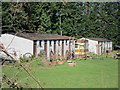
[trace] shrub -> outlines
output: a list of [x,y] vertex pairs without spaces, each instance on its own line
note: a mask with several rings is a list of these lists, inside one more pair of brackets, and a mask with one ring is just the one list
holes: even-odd
[[35,55],[31,55],[32,56],[28,57],[32,59],[35,58]]
[[67,60],[67,63],[75,63],[77,61],[73,60]]
[[5,60],[4,65],[8,65],[9,63],[10,62],[6,61]]
[[38,56],[41,57],[44,55],[41,53],[39,53]]
[[22,62],[28,62],[28,59],[20,57],[19,60],[20,58],[20,62],[24,63]]

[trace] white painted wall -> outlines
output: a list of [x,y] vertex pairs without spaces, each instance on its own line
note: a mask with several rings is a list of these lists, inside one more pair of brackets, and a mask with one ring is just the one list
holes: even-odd
[[108,50],[112,51],[112,42],[110,41],[102,41],[104,42],[99,42],[99,45],[102,44],[102,48],[105,48],[105,51]]
[[50,43],[48,39],[47,41],[47,58],[49,61],[50,57],[50,44],[48,43]]
[[54,54],[54,40],[51,40],[50,53],[52,51]]
[[[51,50],[52,50],[54,54],[54,42],[55,41],[51,40],[51,47],[50,44],[50,40],[47,40],[47,59],[50,59],[50,54]],[[36,51],[37,49],[37,54],[41,53],[43,51],[44,51],[45,46],[44,48],[45,41],[43,40],[37,40],[37,47]],[[41,47],[39,43],[39,42],[41,41]]]
[[75,49],[75,40],[72,40],[72,44],[71,42],[72,46],[72,49],[70,50],[74,51]]
[[56,55],[58,56],[59,49],[58,40],[56,40]]
[[113,50],[112,46],[112,42],[108,42],[110,43],[111,52]]
[[[51,50],[54,54],[54,40],[51,40],[49,41],[48,39],[49,43],[48,41],[49,45],[47,49],[48,53],[47,51],[47,56],[49,60],[50,58],[50,56]],[[50,41],[51,41],[51,45],[50,46]]]
[[62,40],[60,40],[60,46],[58,47],[59,49],[59,53],[61,57],[62,55]]
[[37,40],[36,44],[37,42],[37,50],[36,48],[37,54],[38,54],[42,52],[43,50],[44,52],[44,40],[41,40],[41,45],[41,47],[39,43],[40,41],[40,40]]
[[[14,57],[18,59],[20,57],[24,57],[22,56],[26,53],[30,53],[33,54],[33,40],[31,40],[20,37],[9,34],[2,34],[1,38],[1,42],[2,42],[9,53],[14,53],[14,50],[17,54],[17,57]],[[50,57],[50,53],[52,50],[54,54],[54,40],[51,40],[51,47],[50,44],[50,40],[47,40],[47,58],[49,61]],[[61,40],[56,40],[56,54],[58,57],[58,54],[62,56],[62,40]],[[44,45],[45,41],[43,39],[41,42],[41,47],[39,43],[40,40],[37,40],[36,44],[37,43],[36,47],[37,45],[36,49],[37,47],[36,52],[36,54],[38,54],[42,51],[44,51]],[[64,57],[66,57],[66,54],[65,56],[67,49],[69,52],[69,44],[70,40],[67,40],[67,44],[66,45],[66,40],[63,40],[64,44]],[[74,42],[70,44],[71,48],[71,51],[74,51],[75,47],[75,41],[73,40]],[[12,42],[8,48],[7,47],[11,41],[12,41]],[[58,41],[60,42],[60,45],[58,45]],[[12,40],[13,38],[13,42]]]
[[[88,46],[89,44],[88,48],[89,52],[94,52],[92,53],[99,54],[97,53],[97,49],[96,45],[98,45],[98,41],[92,40],[86,38],[87,41],[88,39]],[[112,41],[99,41],[99,45],[102,45],[102,52],[104,52],[104,47],[106,52],[107,48],[110,48],[110,51],[112,51]],[[85,38],[81,38],[82,41],[82,39],[85,40]]]
[[[33,41],[31,40],[16,36],[9,34],[2,34],[1,37],[1,41],[4,45],[6,49],[7,48],[6,50],[10,53],[11,53],[12,56],[14,56],[17,60],[20,56],[21,58],[25,53],[29,53],[33,54]],[[17,54],[16,58],[14,55],[12,55],[14,52],[14,50]],[[10,45],[8,48],[9,43]],[[11,42],[12,40],[12,44]]]
[[[64,57],[66,57],[66,51],[68,50],[69,52],[69,40],[65,41],[67,40],[64,40]],[[67,44],[66,45],[66,43],[67,43]]]
[[98,41],[95,41],[87,39],[88,41],[88,48],[89,52],[97,54],[97,49],[96,45],[98,45]]
[[[54,42],[56,42],[56,54],[55,52],[56,56],[61,55],[62,57],[62,40],[51,40],[51,47],[50,44],[50,40],[47,40],[47,58],[49,61],[50,57],[50,52],[52,51],[54,54]],[[38,39],[37,44],[37,54],[38,54],[42,51],[44,51],[44,45],[45,41],[43,39],[41,42],[41,46],[40,48],[39,41]],[[69,41],[71,40],[67,40],[67,44],[66,45],[66,40],[63,40],[64,44],[64,56],[63,54],[64,59],[66,56],[66,51],[68,50],[69,52]],[[75,42],[74,39],[72,44],[71,42],[71,51],[74,51],[75,47]],[[58,42],[60,42],[60,45],[58,45]]]

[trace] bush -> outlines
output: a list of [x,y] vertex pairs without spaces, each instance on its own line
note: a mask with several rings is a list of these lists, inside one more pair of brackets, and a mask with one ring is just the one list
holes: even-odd
[[29,60],[25,58],[20,57],[19,60],[20,58],[20,62],[24,63],[22,62],[28,62]]
[[75,63],[77,61],[73,60],[67,60],[67,63]]
[[35,58],[35,55],[31,55],[32,56],[28,57],[32,59]]
[[41,53],[39,53],[38,56],[41,57],[44,55]]
[[6,61],[5,60],[4,65],[8,65],[9,63],[10,62]]
[[51,64],[52,63],[47,60],[41,60],[41,64],[44,66],[50,66]]

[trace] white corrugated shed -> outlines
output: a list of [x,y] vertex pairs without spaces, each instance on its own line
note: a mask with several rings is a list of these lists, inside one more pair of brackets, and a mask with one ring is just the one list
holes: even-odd
[[[14,57],[17,59],[20,57],[22,57],[25,53],[29,53],[33,54],[33,41],[28,39],[16,36],[9,34],[2,34],[1,37],[2,40],[1,41],[4,45],[4,46],[9,53]],[[16,55],[13,54],[16,53]]]
[[[67,51],[71,52],[74,51],[75,43],[75,39],[71,38],[73,37],[64,36],[53,34],[42,34],[32,33],[29,33],[25,34],[17,34],[19,35],[11,34],[2,34],[1,37],[1,41],[4,45],[7,51],[13,55],[14,57],[18,59],[18,58],[23,57],[24,54],[29,53],[38,55],[40,53],[44,51],[45,53],[46,51],[46,55],[47,59],[50,59],[50,55],[52,51],[53,52],[55,56],[56,54],[57,56],[59,55],[65,58],[66,58],[67,55],[66,54]],[[16,56],[15,54],[16,52]]]
[[86,40],[84,39],[88,40],[88,49],[90,53],[94,53],[100,55],[104,53],[108,50],[110,53],[112,50],[112,41],[108,40],[109,39],[99,38],[80,38],[84,40]]

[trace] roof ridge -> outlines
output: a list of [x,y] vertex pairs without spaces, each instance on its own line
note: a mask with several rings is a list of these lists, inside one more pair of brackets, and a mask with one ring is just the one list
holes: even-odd
[[16,35],[22,37],[32,40],[55,40],[60,39],[58,40],[62,39],[61,40],[73,38],[75,37],[65,36],[67,35],[62,36],[57,34],[47,34],[33,33],[19,33]]

